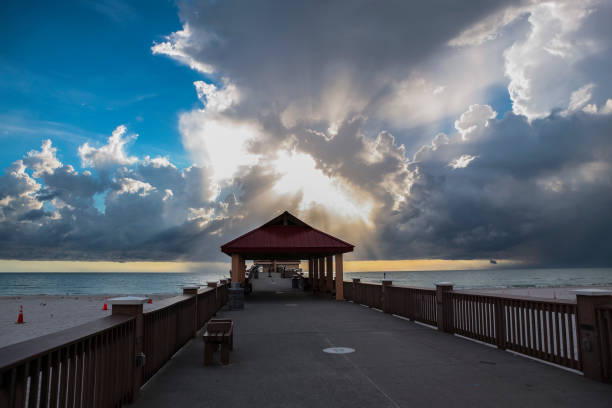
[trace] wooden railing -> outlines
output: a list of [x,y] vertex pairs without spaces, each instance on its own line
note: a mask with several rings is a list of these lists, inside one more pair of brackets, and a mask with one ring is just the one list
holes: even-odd
[[[199,290],[197,295],[198,313],[198,318],[197,322],[198,328],[203,326],[216,312],[221,306],[227,302],[227,299],[221,299],[221,296],[217,297],[223,289],[227,293],[227,288],[224,284],[223,287],[215,288],[207,288]],[[221,304],[216,303],[222,301],[224,302]]]
[[[134,316],[116,314],[79,326],[16,344],[0,349],[0,407],[115,407],[133,401],[141,385],[153,375],[184,345],[194,336],[196,331],[227,302],[227,285],[223,284],[216,288],[206,288],[195,294],[186,294],[156,302],[154,309]],[[138,337],[142,337],[142,346],[144,366],[137,366]]]
[[600,335],[599,338],[602,355],[601,361],[602,365],[602,374],[604,381],[612,382],[612,305],[596,307],[596,317]]
[[357,303],[380,309],[382,309],[382,292],[381,285],[379,285],[368,283],[353,283],[354,287],[353,286],[352,300]]
[[384,288],[385,294],[389,296],[389,313],[394,314],[427,324],[436,325],[437,321],[436,296],[436,291],[431,289],[427,289],[396,286],[389,286]]
[[351,282],[343,281],[343,293],[344,299],[350,301],[354,301],[353,290],[353,286],[355,285]]
[[135,318],[126,316],[110,316],[56,333],[19,343],[0,349],[0,366],[1,374],[0,397],[0,407],[102,407],[117,406],[131,400],[134,353]]
[[490,296],[478,295],[454,291],[449,293],[449,300],[453,318],[452,332],[503,348],[577,370],[581,370],[581,362],[579,354],[576,315],[577,310],[575,302],[528,298]]
[[371,283],[353,282],[343,282],[344,290],[344,299],[370,307],[382,309],[386,298],[387,306],[385,311],[397,315],[428,324],[437,325],[436,300],[436,291],[432,289],[428,289],[397,286],[389,286],[384,288],[385,294],[383,296],[383,289],[381,285]]
[[146,363],[144,367],[144,382],[148,381],[174,354],[194,336],[194,318],[196,311],[196,300],[194,295],[183,295],[157,302],[155,309],[144,313],[144,353],[146,357]]
[[[612,382],[612,296],[600,295],[595,291],[590,295],[581,297],[585,303],[581,325],[579,319],[579,309],[576,301],[541,299],[530,297],[512,297],[480,294],[468,291],[452,291],[452,284],[438,284],[436,290],[430,289],[394,286],[388,281],[384,285],[360,282],[358,278],[351,282],[343,282],[345,299],[368,306],[383,309],[383,311],[435,326],[442,331],[463,336],[572,369],[582,371],[591,378]],[[585,369],[583,353],[589,353],[589,370]],[[591,333],[598,335],[597,346],[592,345]],[[587,300],[592,296],[599,296],[598,300]]]
[[224,306],[228,302],[229,290],[228,292],[229,284],[223,284],[217,287],[217,310]]

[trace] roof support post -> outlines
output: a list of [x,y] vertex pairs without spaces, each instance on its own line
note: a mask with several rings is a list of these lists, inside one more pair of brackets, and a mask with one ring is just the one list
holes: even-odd
[[325,266],[325,259],[326,258],[322,257],[318,259],[319,264],[320,278],[319,280],[320,282],[319,286],[321,290],[322,293],[326,292],[326,287]]
[[232,259],[231,274],[231,278],[232,282],[241,282],[240,277],[241,258],[239,254],[233,254],[231,255]]
[[308,260],[308,279],[309,287],[312,288],[313,288],[314,279],[313,278],[314,271],[313,270],[313,260],[314,259],[310,258]]
[[336,276],[336,300],[344,300],[343,291],[343,254],[335,254],[335,260],[336,266],[335,264]]
[[327,256],[326,259],[327,282],[327,290],[330,294],[334,292],[333,267],[333,256]]
[[319,263],[317,258],[313,258],[313,281],[314,279],[313,286],[313,291],[316,292],[319,290],[319,282],[320,284],[319,275],[319,268],[318,270]]
[[244,257],[240,256],[240,281],[243,285],[243,287],[245,282],[246,268],[246,261]]

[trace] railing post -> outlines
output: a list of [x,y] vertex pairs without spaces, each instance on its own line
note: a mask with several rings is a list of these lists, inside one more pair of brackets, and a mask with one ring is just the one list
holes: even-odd
[[453,329],[453,310],[449,292],[453,290],[453,284],[449,282],[440,282],[436,284],[436,295],[437,317],[437,325],[439,330],[443,332],[452,333]]
[[150,299],[143,297],[139,297],[127,296],[108,299],[108,303],[112,306],[112,315],[126,315],[135,317],[134,353],[135,359],[132,363],[133,372],[132,379],[132,389],[130,402],[134,401],[139,397],[140,388],[143,383],[145,359],[146,357],[143,352],[144,348],[144,328],[143,305]]
[[495,299],[495,326],[496,344],[499,349],[504,350],[506,349],[506,319],[505,306],[504,301],[500,299]]
[[188,287],[183,287],[183,294],[186,295],[194,295],[195,299],[195,303],[194,324],[193,337],[195,337],[198,329],[198,315],[199,311],[198,302],[198,293],[199,287],[197,286],[190,286]]
[[603,359],[603,354],[601,349],[599,328],[596,316],[596,307],[605,305],[612,304],[612,291],[600,289],[579,289],[571,291],[576,294],[577,304],[577,317],[578,339],[579,348],[582,364],[582,370],[585,377],[600,381],[604,381],[602,357]]
[[384,279],[382,281],[382,308],[384,313],[391,313],[391,292],[390,288],[392,285],[392,280]]

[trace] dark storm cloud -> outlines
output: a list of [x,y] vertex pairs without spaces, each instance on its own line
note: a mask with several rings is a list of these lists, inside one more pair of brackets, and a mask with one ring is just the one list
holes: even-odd
[[[435,149],[426,146],[409,166],[415,177],[408,201],[381,230],[381,242],[385,242],[387,254],[397,253],[401,257],[418,257],[425,253],[432,257],[451,258],[489,258],[512,258],[552,265],[609,265],[612,261],[612,236],[608,233],[612,223],[612,145],[609,138],[612,133],[612,117],[605,115],[578,114],[567,117],[556,115],[529,123],[522,117],[509,113],[503,119],[490,121],[488,127],[481,127],[464,142],[458,134]],[[476,157],[464,168],[453,168],[448,164],[462,155]]]

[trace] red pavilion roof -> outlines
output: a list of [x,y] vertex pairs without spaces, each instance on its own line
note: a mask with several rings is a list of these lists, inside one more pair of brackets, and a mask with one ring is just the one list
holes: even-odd
[[260,257],[273,256],[277,258],[283,257],[292,258],[303,258],[311,255],[316,256],[344,253],[353,251],[354,245],[348,243],[316,229],[308,225],[285,210],[284,213],[265,224],[221,246],[221,251],[229,255],[235,253],[246,255],[255,255]]

